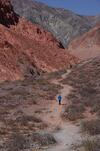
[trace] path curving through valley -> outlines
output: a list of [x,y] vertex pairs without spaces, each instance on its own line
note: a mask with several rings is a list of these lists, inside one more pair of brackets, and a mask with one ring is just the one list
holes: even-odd
[[[56,80],[56,79],[52,81],[52,83],[59,84],[62,88],[60,92],[61,96],[62,94],[63,101],[61,106],[59,106],[57,101],[56,100],[52,102],[50,110],[51,112],[49,113],[49,117],[53,117],[52,118],[52,122],[51,122],[53,126],[54,128],[55,126],[55,129],[59,128],[59,130],[58,130],[54,132],[53,131],[53,136],[54,136],[57,142],[58,143],[54,146],[47,149],[46,151],[75,151],[71,149],[71,146],[74,144],[81,142],[82,138],[81,140],[81,135],[79,131],[79,127],[77,125],[73,124],[70,122],[66,122],[62,120],[61,115],[61,114],[64,110],[64,104],[68,103],[68,101],[66,97],[70,92],[71,88],[72,87],[68,85],[64,85],[59,82],[67,77],[66,76],[70,73],[70,70],[68,70],[66,74],[63,74],[61,79],[60,80]],[[47,119],[50,120],[49,118]]]

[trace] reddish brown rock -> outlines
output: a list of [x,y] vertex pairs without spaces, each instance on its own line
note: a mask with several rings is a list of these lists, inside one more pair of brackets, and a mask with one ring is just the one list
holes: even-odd
[[71,53],[77,57],[78,57],[83,60],[84,59],[92,58],[97,56],[100,55],[100,24],[97,25],[92,29],[88,32],[82,36],[76,39],[71,42],[68,49]]
[[22,20],[22,18],[18,21],[20,22],[16,25],[18,26],[13,26],[13,29],[17,32],[21,33],[23,36],[28,37],[32,40],[37,41],[39,43],[46,44],[44,45],[49,45],[59,48],[57,47],[62,48],[63,48],[62,44],[55,39],[53,35],[49,32],[48,32],[42,28],[38,25],[32,24],[32,23],[27,21],[23,18]]
[[8,24],[9,28],[5,27],[4,24],[0,26],[0,81],[3,80],[12,80],[21,79],[25,76],[32,75],[33,77],[35,73],[40,73],[41,71],[45,72],[49,72],[58,70],[64,68],[70,67],[70,65],[77,63],[78,59],[61,48],[62,47],[60,43],[53,37],[51,33],[45,31],[40,27],[36,25],[31,24],[31,23],[26,21],[26,20],[20,18],[17,24],[11,26],[10,23]]

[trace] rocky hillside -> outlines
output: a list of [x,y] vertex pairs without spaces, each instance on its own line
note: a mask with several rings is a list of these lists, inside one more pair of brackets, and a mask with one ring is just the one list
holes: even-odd
[[21,18],[20,20],[19,18],[19,24],[18,22],[17,26],[13,26],[12,30],[13,28],[15,31],[20,33],[24,36],[29,37],[29,39],[36,41],[39,43],[46,45],[51,46],[58,48],[62,48],[63,50],[63,47],[61,43],[57,41],[51,33],[46,31],[38,25],[32,24],[31,22],[27,22],[26,20]]
[[98,25],[91,29],[91,30],[80,37],[74,40],[70,43],[69,48],[68,48],[71,53],[78,57],[82,59],[86,59],[98,56],[99,54],[100,56],[100,24],[98,24]]
[[100,23],[100,15],[98,16],[86,16],[86,17],[91,24],[93,26],[94,26],[99,23]]
[[67,106],[66,112],[65,114],[66,118],[68,118],[71,120],[76,120],[80,118],[85,118],[85,120],[91,121],[89,125],[88,122],[87,122],[85,127],[88,132],[93,135],[94,134],[100,134],[100,126],[98,126],[100,122],[100,120],[98,124],[97,118],[100,119],[100,54],[98,57],[91,59],[82,62],[74,68],[73,68],[71,73],[63,81],[64,84],[68,84],[72,86],[73,88],[68,97],[68,101],[69,99],[71,101],[71,105]]
[[[34,25],[27,21],[23,19],[18,17],[14,12],[12,6],[9,1],[5,0],[7,1],[0,0],[0,4],[2,4],[2,10],[4,10],[2,16],[3,19],[0,19],[0,81],[5,80],[12,80],[21,79],[25,76],[27,76],[32,75],[33,77],[42,72],[46,72],[55,71],[59,69],[61,69],[65,67],[69,67],[73,64],[77,62],[77,59],[68,53],[66,53],[63,48],[62,50],[62,45],[48,32],[47,32],[40,27],[36,25]],[[10,19],[8,16],[8,20],[6,23],[4,20],[6,15],[9,16],[6,14],[10,14],[10,10],[11,10],[12,18],[10,15]],[[17,22],[15,23],[16,18],[17,18]],[[15,21],[13,22],[13,26],[11,21]],[[1,22],[4,21],[4,23]],[[6,5],[6,10],[5,8]]]
[[74,38],[88,31],[91,27],[92,26],[90,20],[83,16],[77,15],[70,11],[62,9],[58,9],[49,7],[46,5],[42,3],[30,0],[11,0],[14,7],[14,10],[21,16],[23,16],[29,20],[33,23],[35,23],[39,24],[46,29],[53,33],[54,36],[61,42],[64,47],[67,47],[70,41]]

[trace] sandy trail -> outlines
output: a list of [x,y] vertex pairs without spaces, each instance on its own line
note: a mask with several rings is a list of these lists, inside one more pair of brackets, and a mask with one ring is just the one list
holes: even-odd
[[[57,101],[56,100],[52,102],[51,108],[50,109],[50,113],[47,114],[47,119],[45,116],[45,118],[48,122],[48,123],[52,124],[52,127],[56,129],[57,128],[59,127],[61,129],[55,132],[53,132],[53,134],[58,143],[57,144],[56,146],[51,147],[45,151],[74,151],[69,148],[73,145],[73,144],[81,142],[81,134],[79,132],[79,127],[74,124],[73,124],[69,122],[64,122],[61,117],[61,113],[64,112],[64,103],[65,105],[67,101],[68,102],[66,99],[66,97],[69,93],[71,89],[72,88],[68,85],[64,85],[60,83],[60,80],[53,80],[52,82],[56,84],[60,84],[62,87],[62,88],[60,92],[61,96],[62,94],[63,100],[62,104],[63,105],[59,106]],[[68,70],[68,72],[66,74],[62,75],[62,79],[61,80],[65,78],[66,78],[66,77],[70,72],[70,70]]]

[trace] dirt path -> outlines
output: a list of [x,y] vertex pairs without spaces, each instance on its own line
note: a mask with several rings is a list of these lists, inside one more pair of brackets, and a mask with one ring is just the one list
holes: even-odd
[[[58,142],[56,146],[51,147],[45,151],[70,151],[70,148],[73,144],[78,143],[81,141],[81,134],[79,132],[79,127],[69,122],[64,122],[61,117],[61,113],[64,112],[64,106],[68,101],[66,99],[66,97],[69,93],[71,89],[72,88],[68,85],[64,85],[60,83],[60,80],[53,80],[52,82],[56,84],[60,84],[62,87],[61,91],[60,92],[61,96],[62,94],[63,100],[62,104],[63,105],[59,106],[57,101],[55,99],[54,103],[53,101],[50,109],[50,113],[47,114],[47,118],[45,119],[49,122],[48,123],[52,124],[52,127],[56,129],[59,128],[61,129],[53,133],[54,136],[57,141]],[[65,78],[70,72],[70,69],[67,73],[67,74],[62,75],[62,79],[61,80]]]

